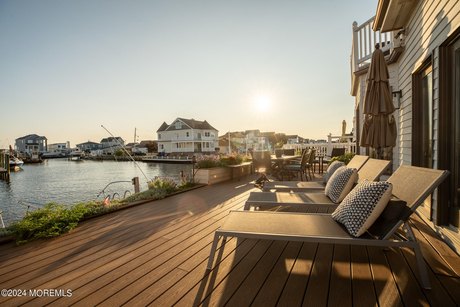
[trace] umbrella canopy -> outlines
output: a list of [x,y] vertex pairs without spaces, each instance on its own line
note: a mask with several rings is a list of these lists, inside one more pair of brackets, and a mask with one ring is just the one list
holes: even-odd
[[394,118],[391,114],[395,111],[393,104],[389,86],[389,75],[388,70],[383,53],[377,45],[373,54],[366,81],[367,85],[364,100],[363,112],[365,115],[361,140],[361,145],[371,147],[378,149],[395,146],[396,138],[396,127]]
[[367,147],[379,148],[392,147],[396,146],[396,135],[397,133],[395,120],[393,115],[382,114],[378,115],[366,115],[363,125],[363,131],[361,141],[361,145]]

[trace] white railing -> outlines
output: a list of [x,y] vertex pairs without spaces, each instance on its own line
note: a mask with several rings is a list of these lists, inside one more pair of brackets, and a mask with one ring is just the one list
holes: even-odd
[[299,152],[305,148],[309,149],[312,148],[316,149],[316,155],[330,156],[333,148],[345,148],[345,153],[356,153],[356,144],[353,140],[353,136],[332,136],[330,133],[328,136],[328,141],[324,143],[316,143],[294,144],[287,144],[283,145],[283,149],[294,149]]
[[380,45],[380,49],[384,52],[390,50],[395,47],[394,44],[394,39],[393,32],[386,33],[382,33],[379,31],[374,32],[372,27],[375,17],[373,17],[359,26],[356,21],[353,24],[353,37],[351,61],[352,71],[356,71],[369,64],[374,50],[377,43]]

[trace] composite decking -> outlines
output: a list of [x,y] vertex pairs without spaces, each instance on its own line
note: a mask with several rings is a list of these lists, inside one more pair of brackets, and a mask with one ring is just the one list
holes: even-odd
[[[416,217],[411,220],[423,250],[432,286],[431,290],[422,290],[412,250],[406,249],[392,249],[276,241],[230,239],[217,252],[219,261],[210,272],[205,270],[214,232],[223,222],[229,210],[241,210],[250,191],[255,191],[251,183],[241,180],[201,188],[158,201],[148,203],[86,221],[69,234],[50,240],[30,243],[19,247],[12,244],[0,245],[0,289],[16,289],[26,296],[0,297],[0,306],[43,306],[49,304],[59,306],[116,306],[125,304],[129,306],[168,306],[176,304],[180,306],[204,305],[255,306],[283,305],[288,306],[405,306],[454,306],[460,304],[460,257],[441,241],[429,227]],[[70,290],[71,296],[62,297],[59,292],[45,292],[49,289]],[[30,289],[37,290],[34,296],[30,296]]]

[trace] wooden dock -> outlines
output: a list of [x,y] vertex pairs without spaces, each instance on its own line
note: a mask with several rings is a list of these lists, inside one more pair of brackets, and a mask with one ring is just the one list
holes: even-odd
[[206,305],[213,306],[276,306],[393,306],[460,306],[460,257],[438,238],[434,232],[417,217],[412,220],[416,236],[421,243],[432,286],[431,291],[421,288],[413,252],[408,249],[390,249],[293,242],[231,239],[217,251],[220,262],[211,272],[205,270],[215,230],[223,223],[229,211],[242,209],[250,191],[255,191],[251,183],[230,181],[225,183],[208,186],[158,201],[148,203],[86,221],[70,234],[51,240],[32,243],[17,247],[13,243],[0,246],[0,289],[26,290],[25,295],[0,296],[0,306],[45,306],[66,306],[74,304],[78,306],[118,306],[124,304],[128,306],[170,306],[176,304],[180,306]]

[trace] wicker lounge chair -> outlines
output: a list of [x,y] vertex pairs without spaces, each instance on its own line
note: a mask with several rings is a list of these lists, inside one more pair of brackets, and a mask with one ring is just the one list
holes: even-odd
[[330,214],[323,214],[284,212],[273,212],[231,211],[223,225],[216,231],[210,253],[207,268],[212,269],[218,241],[223,237],[223,245],[227,237],[249,238],[260,239],[310,242],[319,243],[389,247],[408,247],[414,250],[422,282],[425,288],[430,288],[429,280],[420,247],[407,221],[410,216],[448,175],[448,171],[435,170],[409,166],[401,166],[389,180],[393,186],[392,194],[402,202],[404,210],[400,210],[398,214],[390,218],[383,212],[371,228],[378,224],[380,231],[378,235],[372,236],[368,234],[358,237],[353,236],[340,224],[334,220]]
[[[391,161],[371,159],[367,156],[359,155],[355,155],[346,167],[355,168],[358,170],[359,177],[358,181],[366,179],[372,181],[377,180],[388,167]],[[264,183],[262,190],[266,192],[274,190],[278,192],[298,192],[307,191],[311,189],[325,189],[325,183],[321,181],[312,181],[306,182],[300,181],[270,181]],[[368,162],[372,162],[367,165],[365,164]]]

